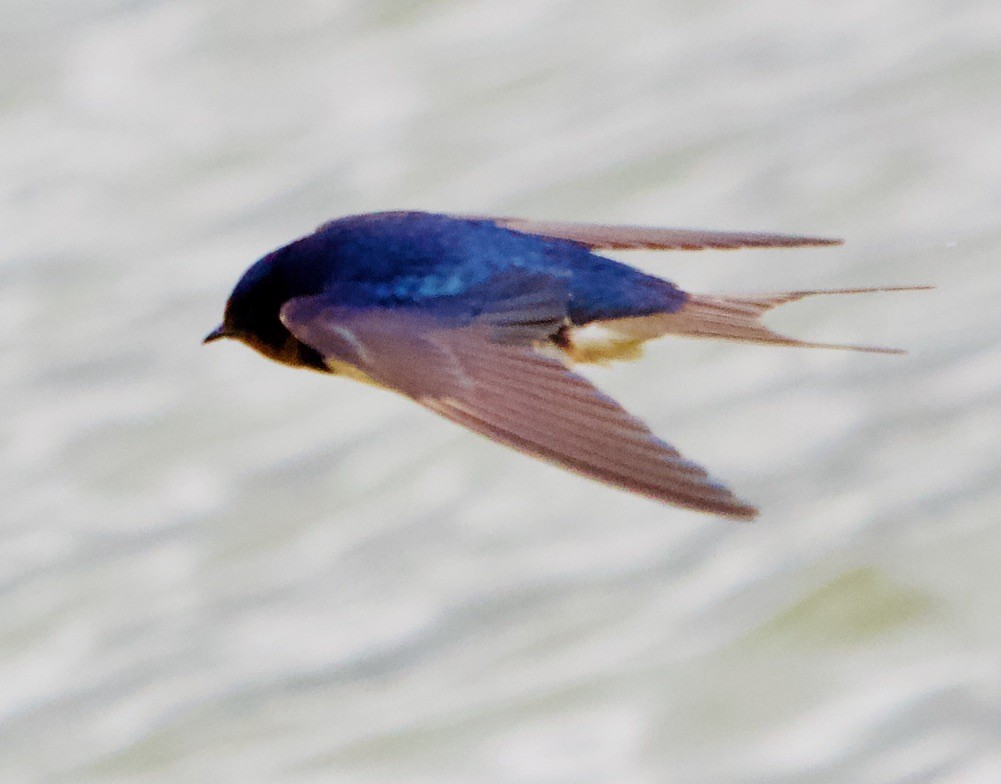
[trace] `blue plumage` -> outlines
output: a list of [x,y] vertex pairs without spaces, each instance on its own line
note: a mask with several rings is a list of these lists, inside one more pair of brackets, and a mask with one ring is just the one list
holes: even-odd
[[322,292],[345,304],[394,307],[422,305],[449,307],[442,299],[460,299],[500,274],[522,271],[533,276],[543,274],[566,283],[568,317],[578,326],[597,320],[677,311],[684,303],[685,294],[674,285],[597,254],[577,241],[528,235],[499,225],[489,219],[467,219],[421,212],[392,212],[348,217],[328,222],[315,232],[268,255],[246,274],[254,282],[265,272],[257,267],[275,267],[292,296]]
[[262,258],[245,273],[227,302],[223,324],[205,340],[233,337],[278,362],[358,379],[398,392],[433,411],[501,443],[595,479],[668,503],[739,518],[752,517],[757,511],[653,434],[647,426],[570,368],[575,363],[634,358],[645,340],[672,334],[786,345],[818,346],[775,333],[760,318],[773,307],[820,292],[804,291],[744,296],[696,295],[592,251],[599,249],[683,249],[823,245],[834,241],[796,236],[529,221],[510,218],[461,217],[417,212],[391,212],[340,218]]

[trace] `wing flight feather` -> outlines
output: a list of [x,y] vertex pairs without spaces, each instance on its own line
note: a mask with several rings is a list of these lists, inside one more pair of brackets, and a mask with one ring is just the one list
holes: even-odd
[[837,245],[843,240],[807,236],[755,232],[723,231],[682,228],[666,228],[624,225],[614,225],[532,220],[519,218],[467,216],[480,220],[489,220],[500,226],[526,234],[574,241],[593,249],[628,250],[677,250],[732,249],[754,247],[792,247]]
[[487,307],[474,322],[455,324],[417,308],[358,308],[330,305],[321,297],[294,298],[282,308],[282,319],[291,332],[325,356],[330,364],[349,363],[381,385],[394,389],[439,414],[501,443],[594,479],[668,503],[737,518],[752,518],[757,511],[710,477],[704,469],[682,457],[677,450],[655,436],[645,424],[538,345],[548,340],[565,309],[565,301],[536,294],[534,300],[528,297],[512,306]]

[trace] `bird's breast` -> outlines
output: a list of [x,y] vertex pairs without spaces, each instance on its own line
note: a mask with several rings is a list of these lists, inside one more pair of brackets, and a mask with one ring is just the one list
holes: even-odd
[[331,358],[327,358],[324,362],[331,373],[379,388],[385,388],[385,385],[375,380],[366,372],[354,365],[348,362]]

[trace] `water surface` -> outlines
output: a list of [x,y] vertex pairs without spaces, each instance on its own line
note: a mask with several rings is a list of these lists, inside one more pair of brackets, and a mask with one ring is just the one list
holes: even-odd
[[[7,0],[0,46],[0,399],[0,776],[4,781],[561,782],[992,782],[1001,780],[1001,525],[1001,321],[998,249],[1001,245],[1001,10],[991,0],[858,0],[822,7],[786,1],[588,4],[564,2],[296,3]],[[938,284],[938,291],[790,305],[772,323],[804,337],[906,346],[906,358],[663,340],[638,364],[593,372],[599,383],[764,511],[758,524],[741,526],[637,499],[515,456],[385,393],[272,365],[237,345],[199,346],[240,272],[255,258],[337,214],[402,207],[587,220],[807,232],[846,237],[840,249],[627,256],[695,291],[752,291],[915,283]]]

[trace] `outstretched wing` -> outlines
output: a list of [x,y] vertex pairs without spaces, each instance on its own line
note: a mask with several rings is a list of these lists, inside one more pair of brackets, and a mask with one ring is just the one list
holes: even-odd
[[334,366],[356,368],[365,378],[402,393],[435,412],[499,442],[581,474],[668,503],[737,518],[752,518],[757,512],[676,451],[586,379],[570,371],[560,360],[539,349],[565,318],[565,292],[539,285],[523,295],[495,301],[472,322],[460,323],[436,316],[431,308],[355,308],[332,304],[322,297],[295,298],[284,305],[281,320],[296,337],[316,349]]
[[695,229],[591,224],[551,221],[537,221],[518,218],[475,216],[461,216],[479,220],[487,220],[506,228],[526,234],[574,241],[593,249],[639,249],[664,250],[734,249],[748,247],[788,247],[838,245],[843,240],[767,233],[718,231]]

